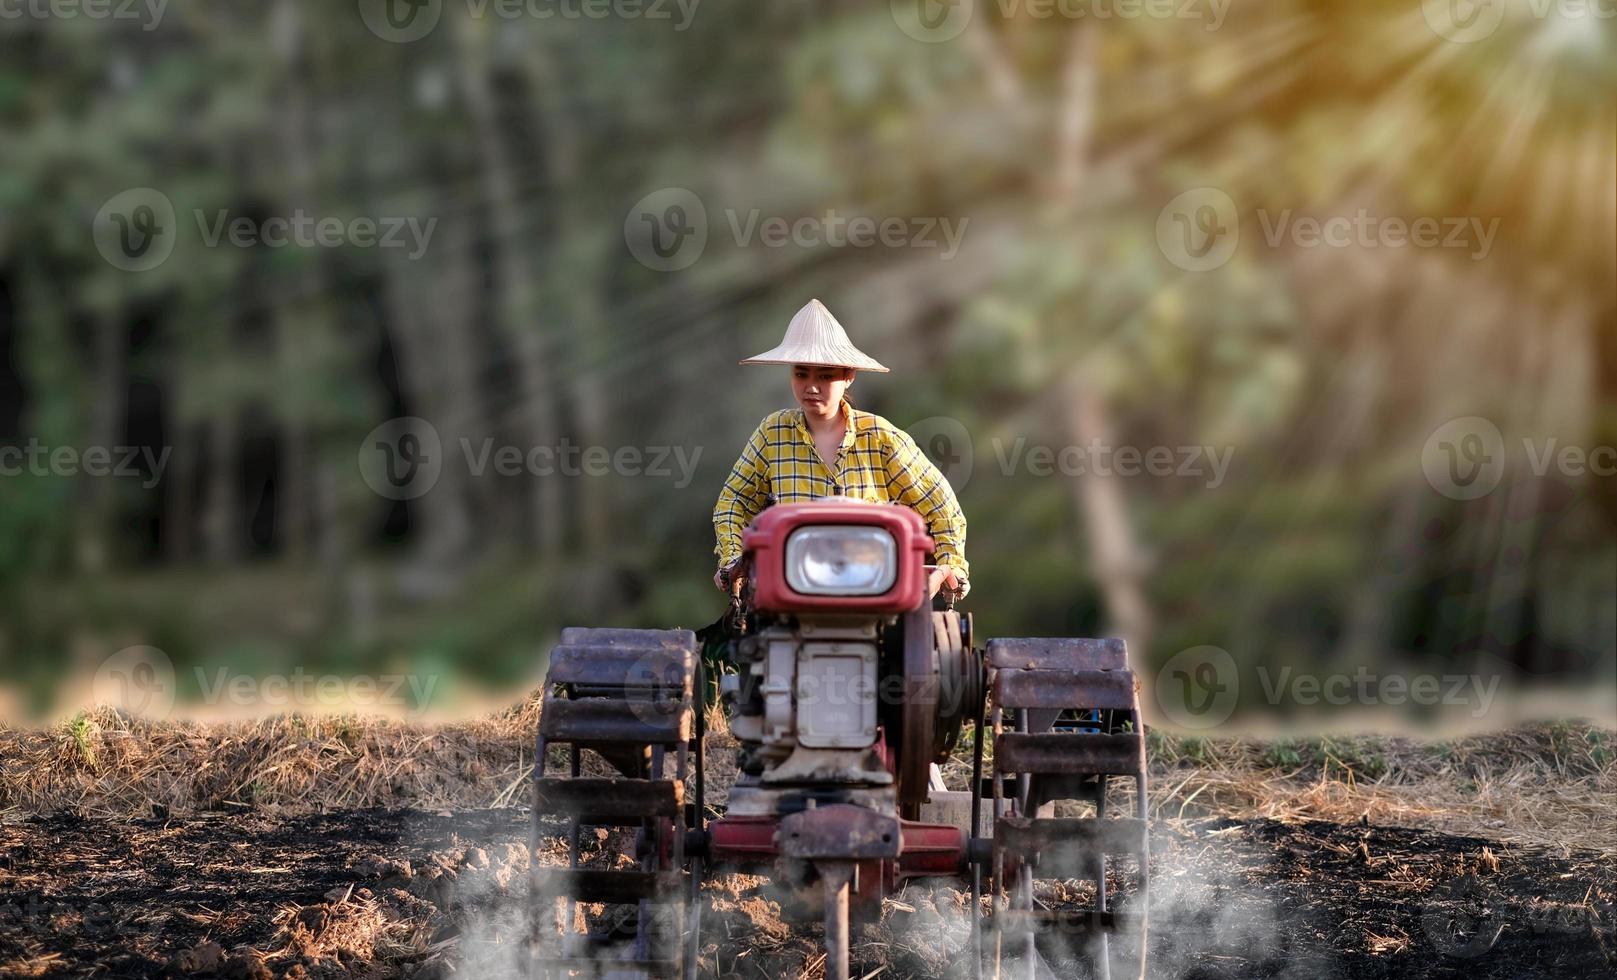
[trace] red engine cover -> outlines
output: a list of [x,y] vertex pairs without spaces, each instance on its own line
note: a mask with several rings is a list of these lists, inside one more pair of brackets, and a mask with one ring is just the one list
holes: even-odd
[[[764,510],[743,534],[743,553],[750,559],[755,591],[754,606],[761,610],[775,612],[863,612],[877,614],[897,614],[916,609],[926,602],[927,578],[925,572],[926,555],[935,547],[922,518],[907,506],[829,499],[811,502],[777,505]],[[869,596],[818,596],[801,594],[790,588],[786,579],[784,563],[787,538],[798,528],[817,525],[871,525],[885,528],[896,541],[898,569],[892,586],[885,594]]]

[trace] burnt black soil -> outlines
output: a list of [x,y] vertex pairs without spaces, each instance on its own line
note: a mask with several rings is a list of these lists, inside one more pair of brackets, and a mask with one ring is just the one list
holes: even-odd
[[[110,821],[57,817],[0,826],[0,976],[467,977],[511,976],[519,936],[527,818],[519,809],[457,812],[366,810],[283,817],[252,811],[169,819]],[[1150,975],[1177,978],[1617,978],[1617,871],[1597,853],[1560,854],[1422,830],[1315,823],[1211,820],[1154,828]],[[711,882],[704,921],[704,975],[783,977],[818,975],[816,927],[782,922],[777,892],[761,880],[736,876]],[[950,888],[912,886],[889,906],[881,925],[859,931],[853,949],[855,977],[880,968],[885,979],[961,972],[968,948],[964,896]]]

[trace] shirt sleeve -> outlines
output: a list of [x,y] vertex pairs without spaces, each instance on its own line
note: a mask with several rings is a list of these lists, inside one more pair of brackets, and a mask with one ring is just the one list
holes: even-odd
[[909,434],[895,427],[892,433],[887,461],[888,491],[890,499],[910,507],[924,519],[935,544],[935,559],[940,566],[948,566],[955,572],[959,586],[956,597],[963,597],[969,589],[969,566],[964,556],[967,521],[951,487],[944,476],[922,452]]
[[720,567],[725,567],[740,557],[742,552],[742,532],[765,506],[770,493],[769,467],[765,453],[769,419],[765,419],[754,432],[745,446],[720,491],[712,517],[716,539],[715,553]]

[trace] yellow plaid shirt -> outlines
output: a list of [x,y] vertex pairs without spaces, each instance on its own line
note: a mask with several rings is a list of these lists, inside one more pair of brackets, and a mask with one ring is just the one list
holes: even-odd
[[765,418],[749,439],[719,495],[713,514],[718,561],[722,568],[740,557],[742,530],[770,503],[794,503],[836,496],[906,505],[922,516],[936,545],[935,560],[954,569],[964,596],[969,567],[964,556],[967,522],[949,483],[908,434],[880,416],[847,407],[848,427],[832,466],[828,468],[817,451],[802,410],[781,410]]

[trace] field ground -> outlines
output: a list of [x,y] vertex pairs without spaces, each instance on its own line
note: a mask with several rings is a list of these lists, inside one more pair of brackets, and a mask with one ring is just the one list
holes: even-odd
[[[139,722],[102,710],[49,729],[0,729],[0,977],[513,977],[525,889],[524,748],[535,716],[532,704],[473,722],[427,728],[389,721],[285,718],[225,725]],[[1151,975],[1176,978],[1617,977],[1617,736],[1609,730],[1565,723],[1443,741],[1369,737],[1271,741],[1153,736]],[[705,975],[782,978],[819,975],[818,929],[763,878],[730,874],[709,880],[703,922]],[[964,975],[970,948],[969,891],[941,882],[910,886],[885,903],[880,921],[855,929],[854,974],[894,978]],[[726,735],[709,744],[717,799],[722,803]],[[1058,949],[1047,953],[1059,976],[1072,972]],[[1040,899],[1060,905],[1061,886]]]

